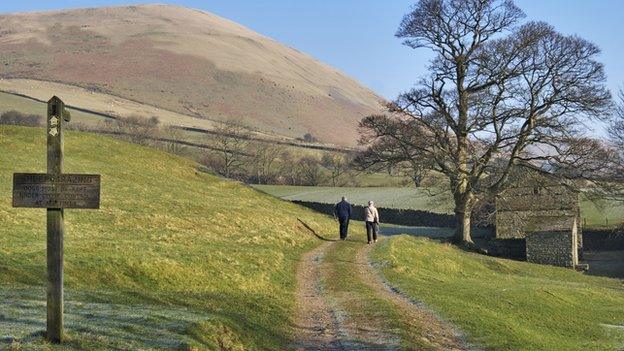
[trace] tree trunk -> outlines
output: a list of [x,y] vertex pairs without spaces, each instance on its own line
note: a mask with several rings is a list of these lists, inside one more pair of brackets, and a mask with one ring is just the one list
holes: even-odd
[[455,243],[465,245],[473,245],[474,243],[471,236],[471,221],[472,207],[471,203],[470,196],[466,194],[461,195],[455,195],[455,207],[456,227],[456,231],[453,240]]

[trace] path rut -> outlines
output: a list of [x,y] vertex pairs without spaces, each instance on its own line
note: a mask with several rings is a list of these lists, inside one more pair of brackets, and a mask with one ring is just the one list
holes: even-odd
[[297,288],[296,292],[298,313],[296,321],[297,339],[294,346],[296,350],[344,350],[340,338],[340,329],[337,318],[324,297],[321,281],[320,266],[325,252],[335,242],[326,242],[315,249],[303,255],[297,267]]
[[440,319],[437,315],[421,303],[414,301],[383,281],[376,269],[372,266],[369,256],[372,245],[367,245],[358,251],[356,259],[356,263],[361,280],[366,284],[380,297],[393,303],[402,313],[407,320],[409,325],[417,327],[421,330],[422,337],[421,340],[430,348],[436,350],[470,350],[465,340],[465,338],[456,328]]
[[[355,341],[353,337],[361,338],[362,329],[354,330],[353,320],[360,320],[356,311],[351,316],[340,304],[340,299],[330,296],[322,284],[325,278],[324,271],[333,263],[326,260],[326,253],[343,243],[337,241],[327,241],[315,249],[303,255],[297,267],[297,286],[296,295],[298,312],[295,319],[296,336],[292,346],[296,350],[308,351],[315,350],[399,350],[400,340],[396,340],[397,335],[385,335],[382,329],[377,331],[378,335],[370,335],[369,341]],[[451,325],[443,321],[434,313],[423,305],[410,299],[384,282],[370,262],[369,255],[372,245],[364,245],[357,252],[352,271],[378,298],[391,302],[400,313],[402,321],[406,328],[416,329],[420,337],[419,346],[410,347],[403,344],[406,350],[470,350],[461,334]],[[381,321],[370,321],[382,325],[385,321]],[[367,324],[363,320],[362,325]]]

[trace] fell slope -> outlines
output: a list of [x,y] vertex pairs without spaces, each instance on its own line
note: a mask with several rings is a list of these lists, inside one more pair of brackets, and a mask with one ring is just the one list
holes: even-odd
[[[86,96],[90,93],[114,96],[206,120],[244,119],[258,129],[294,137],[310,132],[326,142],[348,145],[355,144],[357,122],[365,115],[379,111],[381,99],[371,91],[334,69],[302,53],[232,22],[206,12],[167,5],[142,5],[125,7],[96,8],[38,13],[10,14],[0,16],[0,76],[4,80],[0,87],[20,92],[29,90],[30,86],[40,84],[31,80],[62,83],[67,86],[67,96],[59,93],[71,106],[73,97]],[[84,89],[78,92],[72,85]]]
[[226,346],[233,350],[283,350],[290,341],[291,319],[294,314],[295,266],[300,255],[319,243],[298,221],[299,217],[320,233],[334,232],[334,224],[329,218],[260,193],[243,185],[196,171],[194,162],[155,150],[92,134],[65,132],[65,173],[102,173],[102,201],[100,210],[66,210],[65,250],[66,323],[69,341],[57,349],[42,343],[41,331],[45,329],[45,211],[40,209],[17,209],[11,207],[12,172],[43,172],[45,168],[45,132],[38,128],[0,126],[0,349],[57,350],[108,350],[151,349],[210,350]]

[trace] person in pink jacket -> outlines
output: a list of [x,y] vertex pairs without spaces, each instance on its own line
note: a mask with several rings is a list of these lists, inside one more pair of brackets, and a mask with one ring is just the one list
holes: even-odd
[[374,205],[373,201],[369,201],[368,205],[365,209],[365,218],[366,228],[367,234],[368,244],[375,242],[377,242],[377,238],[379,223],[379,216],[378,211]]

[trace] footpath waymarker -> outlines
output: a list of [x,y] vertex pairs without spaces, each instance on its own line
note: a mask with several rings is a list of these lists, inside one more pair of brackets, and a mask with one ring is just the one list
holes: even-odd
[[47,208],[47,330],[46,337],[49,342],[60,343],[63,337],[63,248],[64,226],[64,208],[83,209],[98,209],[100,202],[100,175],[76,174],[62,174],[63,158],[63,150],[62,127],[63,121],[69,122],[70,118],[69,112],[65,110],[64,103],[58,97],[54,96],[48,101],[47,122],[47,173],[43,174],[31,173],[15,173],[13,179],[13,207]]

